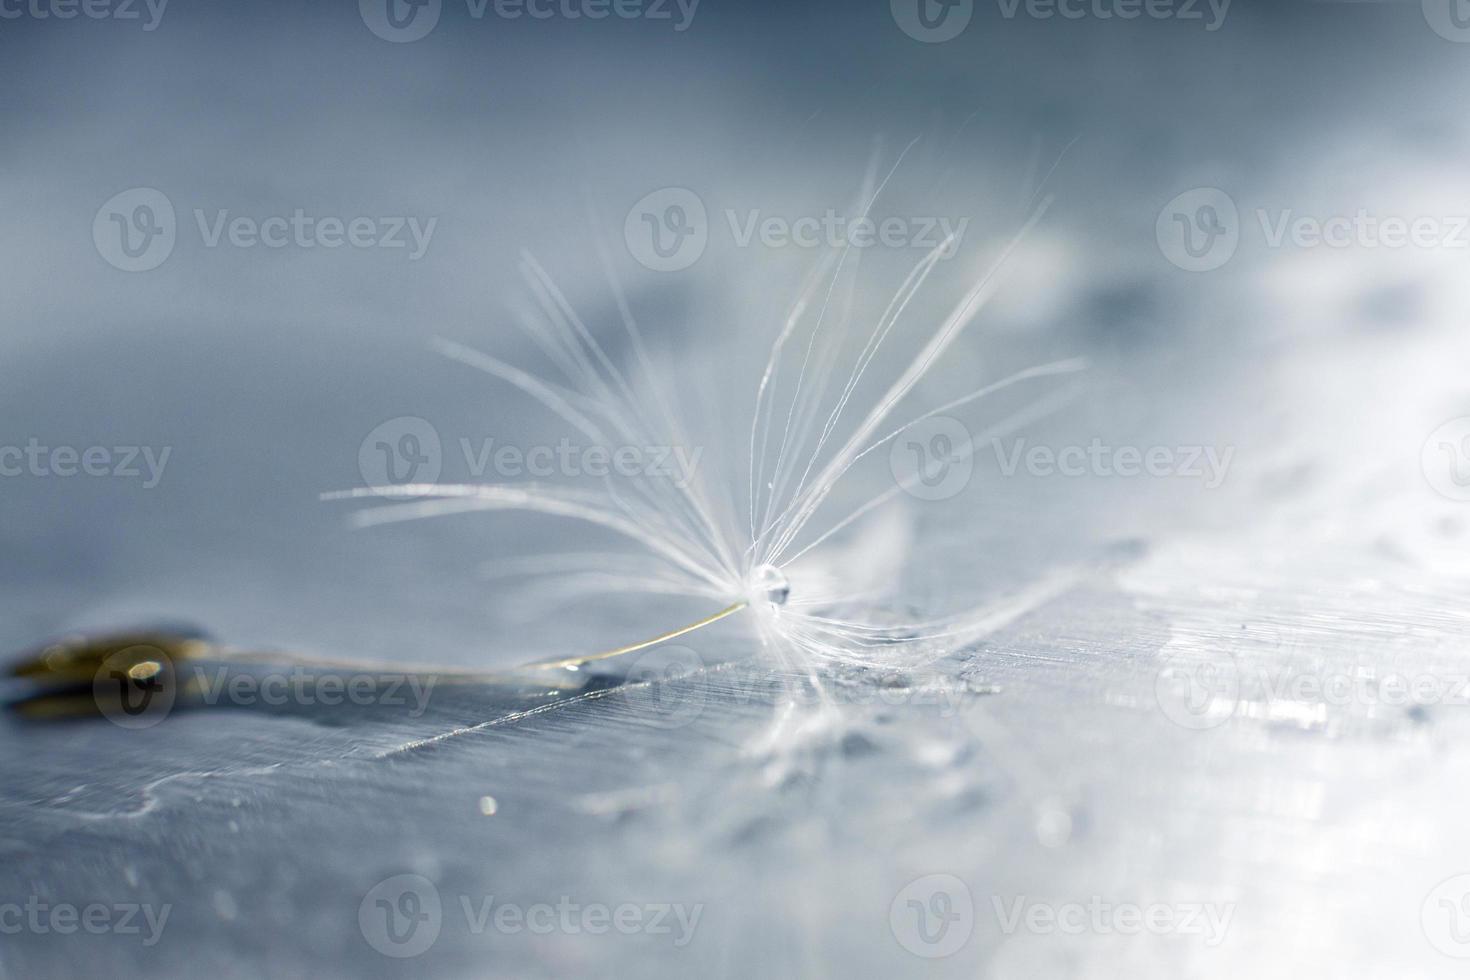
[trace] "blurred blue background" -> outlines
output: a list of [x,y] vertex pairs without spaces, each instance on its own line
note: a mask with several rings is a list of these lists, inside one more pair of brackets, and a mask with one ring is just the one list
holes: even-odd
[[[914,3],[704,1],[668,16],[511,18],[450,0],[419,8],[405,35],[376,4],[171,1],[158,12],[63,19],[31,2],[0,5],[0,445],[168,449],[161,477],[0,476],[0,644],[17,651],[67,629],[186,619],[246,648],[285,647],[346,659],[495,666],[600,647],[665,619],[624,603],[529,607],[484,566],[588,542],[555,522],[483,515],[357,531],[319,493],[364,485],[363,445],[385,422],[424,418],[442,441],[443,480],[470,479],[458,441],[554,442],[564,430],[522,395],[430,350],[444,336],[522,364],[541,356],[512,322],[527,296],[519,256],[535,254],[616,359],[629,358],[601,250],[658,356],[688,388],[713,473],[743,493],[748,410],[765,353],[820,249],[741,243],[728,217],[851,215],[870,169],[897,166],[874,215],[965,220],[960,247],[916,303],[916,320],[935,324],[1026,221],[1040,195],[1055,200],[1008,262],[996,298],[914,398],[929,409],[1015,368],[1079,354],[1091,360],[1077,400],[1026,433],[1041,444],[1231,447],[1228,480],[1005,477],[987,450],[965,495],[910,508],[929,556],[911,575],[989,597],[1062,567],[1103,570],[975,655],[1004,691],[996,717],[955,728],[901,720],[869,770],[838,756],[800,791],[771,783],[747,752],[771,714],[712,694],[696,738],[579,707],[566,718],[425,755],[401,747],[498,714],[471,701],[389,729],[230,713],[181,717],[137,737],[106,726],[6,727],[7,895],[143,893],[190,907],[175,943],[141,951],[33,935],[0,939],[4,975],[66,975],[108,961],[124,976],[208,967],[216,975],[566,975],[636,965],[646,975],[1103,975],[1106,968],[1146,975],[1453,975],[1459,964],[1421,936],[1420,898],[1464,863],[1465,832],[1451,817],[1465,777],[1455,708],[1416,714],[1257,705],[1208,735],[1176,729],[1150,708],[1159,657],[1230,649],[1247,623],[1270,628],[1268,663],[1398,660],[1453,676],[1463,655],[1465,560],[1466,384],[1467,128],[1457,95],[1470,77],[1470,37],[1451,2],[1297,2],[1165,5],[1124,20],[1125,3],[1062,4],[1075,18],[1001,0],[924,8],[959,33],[927,40]],[[705,896],[707,933],[676,957],[629,943],[560,947],[453,934],[419,961],[382,958],[361,941],[353,910],[371,883],[397,872],[428,874],[444,891],[607,894],[643,886]],[[1241,904],[1231,941],[1216,949],[975,939],[947,960],[909,956],[884,923],[892,893],[909,878],[939,870],[965,877],[988,915],[987,875],[1032,894],[1203,893]],[[404,248],[209,243],[220,219],[289,217],[297,212],[386,233],[402,217]],[[705,208],[699,257],[671,271],[649,268],[630,213],[661,188],[685,188]],[[865,254],[852,317],[860,338],[922,252],[909,245]],[[1422,224],[1422,240],[1393,245],[1354,216]],[[624,816],[599,793],[651,792],[656,816]],[[1060,806],[1076,829],[1059,852],[1033,833]],[[1347,229],[1341,244],[1282,229],[1302,218]],[[1013,773],[1006,740],[1025,747],[1048,789]],[[473,807],[491,789],[503,805],[488,841]],[[142,776],[167,781],[138,803]]]

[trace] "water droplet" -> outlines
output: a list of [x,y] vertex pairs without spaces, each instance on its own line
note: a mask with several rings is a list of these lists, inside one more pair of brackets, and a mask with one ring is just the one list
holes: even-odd
[[752,595],[776,605],[784,605],[789,596],[790,588],[788,579],[781,570],[770,564],[764,564],[754,569],[751,574]]

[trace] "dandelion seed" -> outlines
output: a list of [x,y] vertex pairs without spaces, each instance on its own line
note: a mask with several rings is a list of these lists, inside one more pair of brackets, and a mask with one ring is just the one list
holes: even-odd
[[[975,319],[998,283],[998,272],[1052,202],[1042,198],[990,269],[974,283],[875,401],[860,407],[855,396],[929,276],[957,244],[949,237],[918,261],[870,329],[839,390],[827,396],[848,328],[854,263],[851,244],[819,261],[778,332],[756,386],[748,443],[747,498],[739,508],[729,487],[707,487],[703,470],[679,482],[636,474],[596,489],[546,485],[417,485],[367,488],[323,495],[325,499],[372,499],[386,504],[355,515],[361,526],[479,511],[526,511],[600,526],[638,544],[641,554],[582,553],[549,557],[538,569],[573,589],[682,596],[720,602],[724,608],[696,622],[611,651],[543,663],[560,669],[643,649],[741,613],[751,618],[763,647],[784,666],[812,676],[823,663],[891,667],[902,657],[934,658],[1005,624],[1060,591],[1062,579],[1040,581],[1004,600],[946,618],[901,623],[865,603],[866,593],[853,585],[855,569],[891,581],[910,559],[902,535],[873,532],[844,547],[836,539],[880,519],[883,508],[924,474],[915,472],[823,527],[816,523],[851,470],[868,456],[927,419],[1027,382],[1069,374],[1084,368],[1078,359],[1053,362],[1002,377],[896,426],[888,420]],[[520,267],[540,315],[519,323],[563,377],[546,379],[455,341],[439,340],[434,345],[443,355],[519,389],[609,454],[618,446],[690,445],[680,421],[685,417],[652,361],[605,251],[601,252],[641,384],[635,388],[535,258],[524,254]],[[1052,393],[979,432],[978,440],[998,438],[1058,409],[1067,399]],[[866,217],[893,171],[880,181],[869,179],[858,210]],[[974,455],[976,437],[953,449],[953,461]]]

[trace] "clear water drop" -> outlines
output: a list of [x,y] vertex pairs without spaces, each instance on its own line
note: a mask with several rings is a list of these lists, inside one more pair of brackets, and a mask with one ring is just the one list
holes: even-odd
[[770,564],[763,564],[752,570],[751,577],[751,592],[754,597],[778,605],[784,605],[789,597],[790,587],[788,579],[781,570]]

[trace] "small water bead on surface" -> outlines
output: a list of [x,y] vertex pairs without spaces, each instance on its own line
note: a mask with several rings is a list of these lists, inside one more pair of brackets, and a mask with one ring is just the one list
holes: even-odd
[[776,605],[784,605],[790,595],[790,587],[788,579],[781,570],[770,564],[764,564],[754,569],[751,574],[752,592],[753,597],[764,600]]

